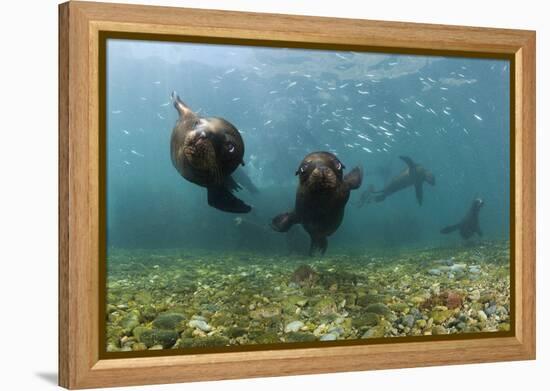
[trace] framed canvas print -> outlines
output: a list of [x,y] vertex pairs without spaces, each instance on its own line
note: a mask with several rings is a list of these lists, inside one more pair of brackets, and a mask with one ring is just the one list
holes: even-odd
[[525,31],[79,2],[60,4],[60,385],[69,388],[82,388],[512,360],[535,358],[535,32]]

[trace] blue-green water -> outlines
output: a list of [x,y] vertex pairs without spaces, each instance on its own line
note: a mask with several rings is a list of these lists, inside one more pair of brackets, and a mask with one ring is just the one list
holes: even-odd
[[[236,243],[247,244],[249,237],[241,240],[235,226],[235,215],[220,212],[207,206],[205,189],[184,180],[171,165],[169,150],[170,135],[178,115],[168,98],[173,89],[194,110],[205,116],[221,116],[235,125],[243,135],[245,146],[244,169],[261,192],[255,196],[241,190],[239,197],[254,206],[254,211],[242,218],[266,228],[267,232],[258,231],[263,248],[278,252],[285,244],[280,234],[269,232],[267,224],[274,216],[292,207],[297,180],[294,174],[303,157],[312,151],[327,150],[335,153],[348,168],[361,164],[365,173],[362,189],[353,192],[341,227],[330,239],[329,248],[365,248],[385,246],[438,245],[461,241],[456,235],[442,236],[439,229],[460,219],[475,196],[486,200],[480,218],[486,238],[508,238],[509,225],[509,63],[502,60],[470,59],[211,45],[115,41],[108,42],[107,79],[108,89],[107,166],[108,243],[113,246],[162,248],[188,246],[233,250]],[[426,186],[423,207],[417,206],[413,187],[395,194],[384,202],[359,209],[352,205],[369,184],[381,187],[405,167],[398,155],[407,155],[433,172],[436,178],[436,187]]]
[[[409,262],[420,262],[429,282],[422,297],[430,301],[430,285],[441,279],[443,286],[458,291],[462,299],[473,302],[463,310],[477,322],[478,302],[467,294],[483,285],[483,280],[450,276],[430,272],[444,256],[447,267],[464,264],[475,267],[482,262],[500,262],[498,268],[484,267],[486,280],[499,286],[498,306],[508,303],[507,242],[509,238],[510,174],[510,74],[508,61],[500,60],[234,46],[109,40],[107,47],[107,236],[110,295],[109,302],[123,312],[109,321],[118,324],[127,303],[141,303],[132,293],[120,293],[135,277],[136,291],[152,293],[154,299],[164,303],[148,316],[141,310],[138,323],[148,325],[160,312],[174,310],[177,301],[165,301],[188,288],[187,295],[197,295],[193,281],[205,276],[199,270],[210,270],[208,285],[220,283],[230,274],[252,276],[265,266],[263,274],[276,273],[277,262],[284,266],[279,277],[288,284],[294,269],[303,263],[358,272],[353,284],[380,293],[381,286],[369,286],[378,269],[385,279],[394,270],[408,270],[407,281],[417,266]],[[206,189],[188,182],[178,174],[170,159],[170,136],[178,115],[170,100],[170,92],[176,91],[184,102],[201,115],[223,117],[238,128],[245,142],[244,171],[260,191],[254,195],[243,189],[236,195],[254,208],[251,213],[240,215],[222,212],[207,205]],[[349,169],[359,165],[365,171],[361,188],[352,192],[341,227],[329,238],[326,258],[304,257],[310,244],[307,234],[297,225],[287,235],[273,231],[268,224],[274,216],[293,208],[298,179],[294,174],[305,154],[323,150],[333,152]],[[381,201],[358,208],[357,201],[370,183],[378,190],[406,167],[398,156],[406,155],[435,174],[436,186],[424,185],[424,205],[418,206],[412,186]],[[440,229],[461,219],[476,196],[485,201],[479,220],[484,236],[465,243],[456,232],[442,236]],[[166,274],[188,277],[185,289],[172,280],[156,291],[155,280],[163,278],[163,264],[167,264]],[[210,321],[213,313],[223,315],[224,307],[213,309],[197,302],[192,314]],[[385,263],[372,261],[380,251],[396,255]],[[321,284],[312,304],[333,286]],[[284,335],[285,322],[292,320],[284,317],[275,332]],[[431,319],[429,313],[415,316],[417,321]],[[394,289],[399,290],[402,278],[396,275]],[[259,306],[251,302],[244,306],[255,312]],[[433,331],[421,328],[408,336]],[[353,338],[364,334],[354,329]],[[411,296],[401,298],[410,304]],[[114,351],[125,344],[117,342]]]

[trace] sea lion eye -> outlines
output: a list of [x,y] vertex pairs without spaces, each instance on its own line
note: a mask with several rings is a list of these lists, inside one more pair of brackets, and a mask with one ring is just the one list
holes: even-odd
[[339,172],[342,168],[342,166],[341,162],[337,161],[336,164],[336,168]]
[[227,145],[227,149],[229,153],[234,153],[235,149],[235,147],[232,143],[228,143]]
[[304,164],[300,166],[298,170],[297,170],[295,174],[297,175],[300,174],[300,175],[305,173],[306,169],[307,171],[308,165],[306,164]]

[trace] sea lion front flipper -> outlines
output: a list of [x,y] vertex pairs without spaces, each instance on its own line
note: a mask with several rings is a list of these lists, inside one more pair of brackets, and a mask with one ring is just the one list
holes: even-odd
[[311,237],[310,251],[308,255],[313,256],[315,251],[315,250],[319,250],[319,252],[323,255],[325,254],[328,244],[327,238],[325,237],[316,237],[318,238]]
[[259,192],[258,188],[256,187],[250,178],[246,173],[244,169],[240,168],[239,168],[235,171],[234,171],[232,175],[237,183],[241,186],[248,190],[251,194],[255,194]]
[[460,224],[454,224],[456,225],[452,225],[445,227],[439,231],[441,232],[439,233],[446,234],[450,233],[456,230],[460,227]]
[[423,197],[423,187],[422,182],[417,182],[415,185],[416,197],[419,204],[420,205],[422,205]]
[[373,200],[373,194],[378,193],[380,193],[375,190],[374,185],[370,184],[367,186],[367,190],[364,191],[361,195],[358,202],[356,204],[357,208],[359,208],[363,207],[365,203],[371,203]]
[[416,176],[416,165],[410,157],[404,156],[399,156],[400,159],[404,161],[407,165],[409,169],[409,176],[410,174],[413,178],[414,177]]
[[281,213],[283,214],[278,215],[272,219],[271,226],[275,231],[280,232],[287,232],[294,224],[298,223],[298,218],[294,212]]
[[349,188],[353,190],[358,188],[361,186],[363,174],[362,170],[360,167],[356,167],[349,172],[349,173],[344,176],[344,182],[348,184]]
[[224,178],[224,182],[225,186],[229,191],[234,192],[238,191],[242,189],[241,185],[237,182],[235,180],[232,176],[228,176]]
[[227,212],[234,213],[248,213],[252,208],[241,200],[234,196],[230,191],[230,190],[223,186],[216,187],[208,187],[208,204],[213,207],[220,210]]

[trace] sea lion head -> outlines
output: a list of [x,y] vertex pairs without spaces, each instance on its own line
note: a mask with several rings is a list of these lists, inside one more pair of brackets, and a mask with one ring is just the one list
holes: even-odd
[[173,93],[172,97],[174,105],[179,114],[179,118],[174,129],[172,138],[173,148],[172,154],[177,167],[185,163],[195,170],[212,173],[216,176],[215,182],[220,181],[222,176],[230,174],[236,169],[239,164],[243,165],[244,145],[242,138],[237,128],[228,121],[222,118],[202,118],[194,112]]
[[424,181],[428,183],[433,186],[435,185],[435,177],[431,171],[420,165],[418,163],[415,168],[416,174],[419,181]]
[[477,198],[473,201],[473,205],[472,206],[474,210],[478,211],[484,206],[484,202],[481,198]]
[[424,178],[426,182],[433,186],[435,185],[435,176],[429,170],[425,169],[423,169],[424,171]]
[[301,163],[295,174],[299,176],[300,184],[306,187],[309,191],[318,192],[327,192],[335,189],[342,183],[343,177],[343,171],[345,167],[336,156],[328,152],[315,152],[306,156]]
[[244,146],[242,139],[238,131],[232,124],[225,120],[220,118],[197,118],[194,122],[187,130],[183,144],[183,152],[186,159],[192,167],[200,170],[211,169],[215,166],[219,166],[222,171],[230,173],[236,169],[239,164],[243,164]]

